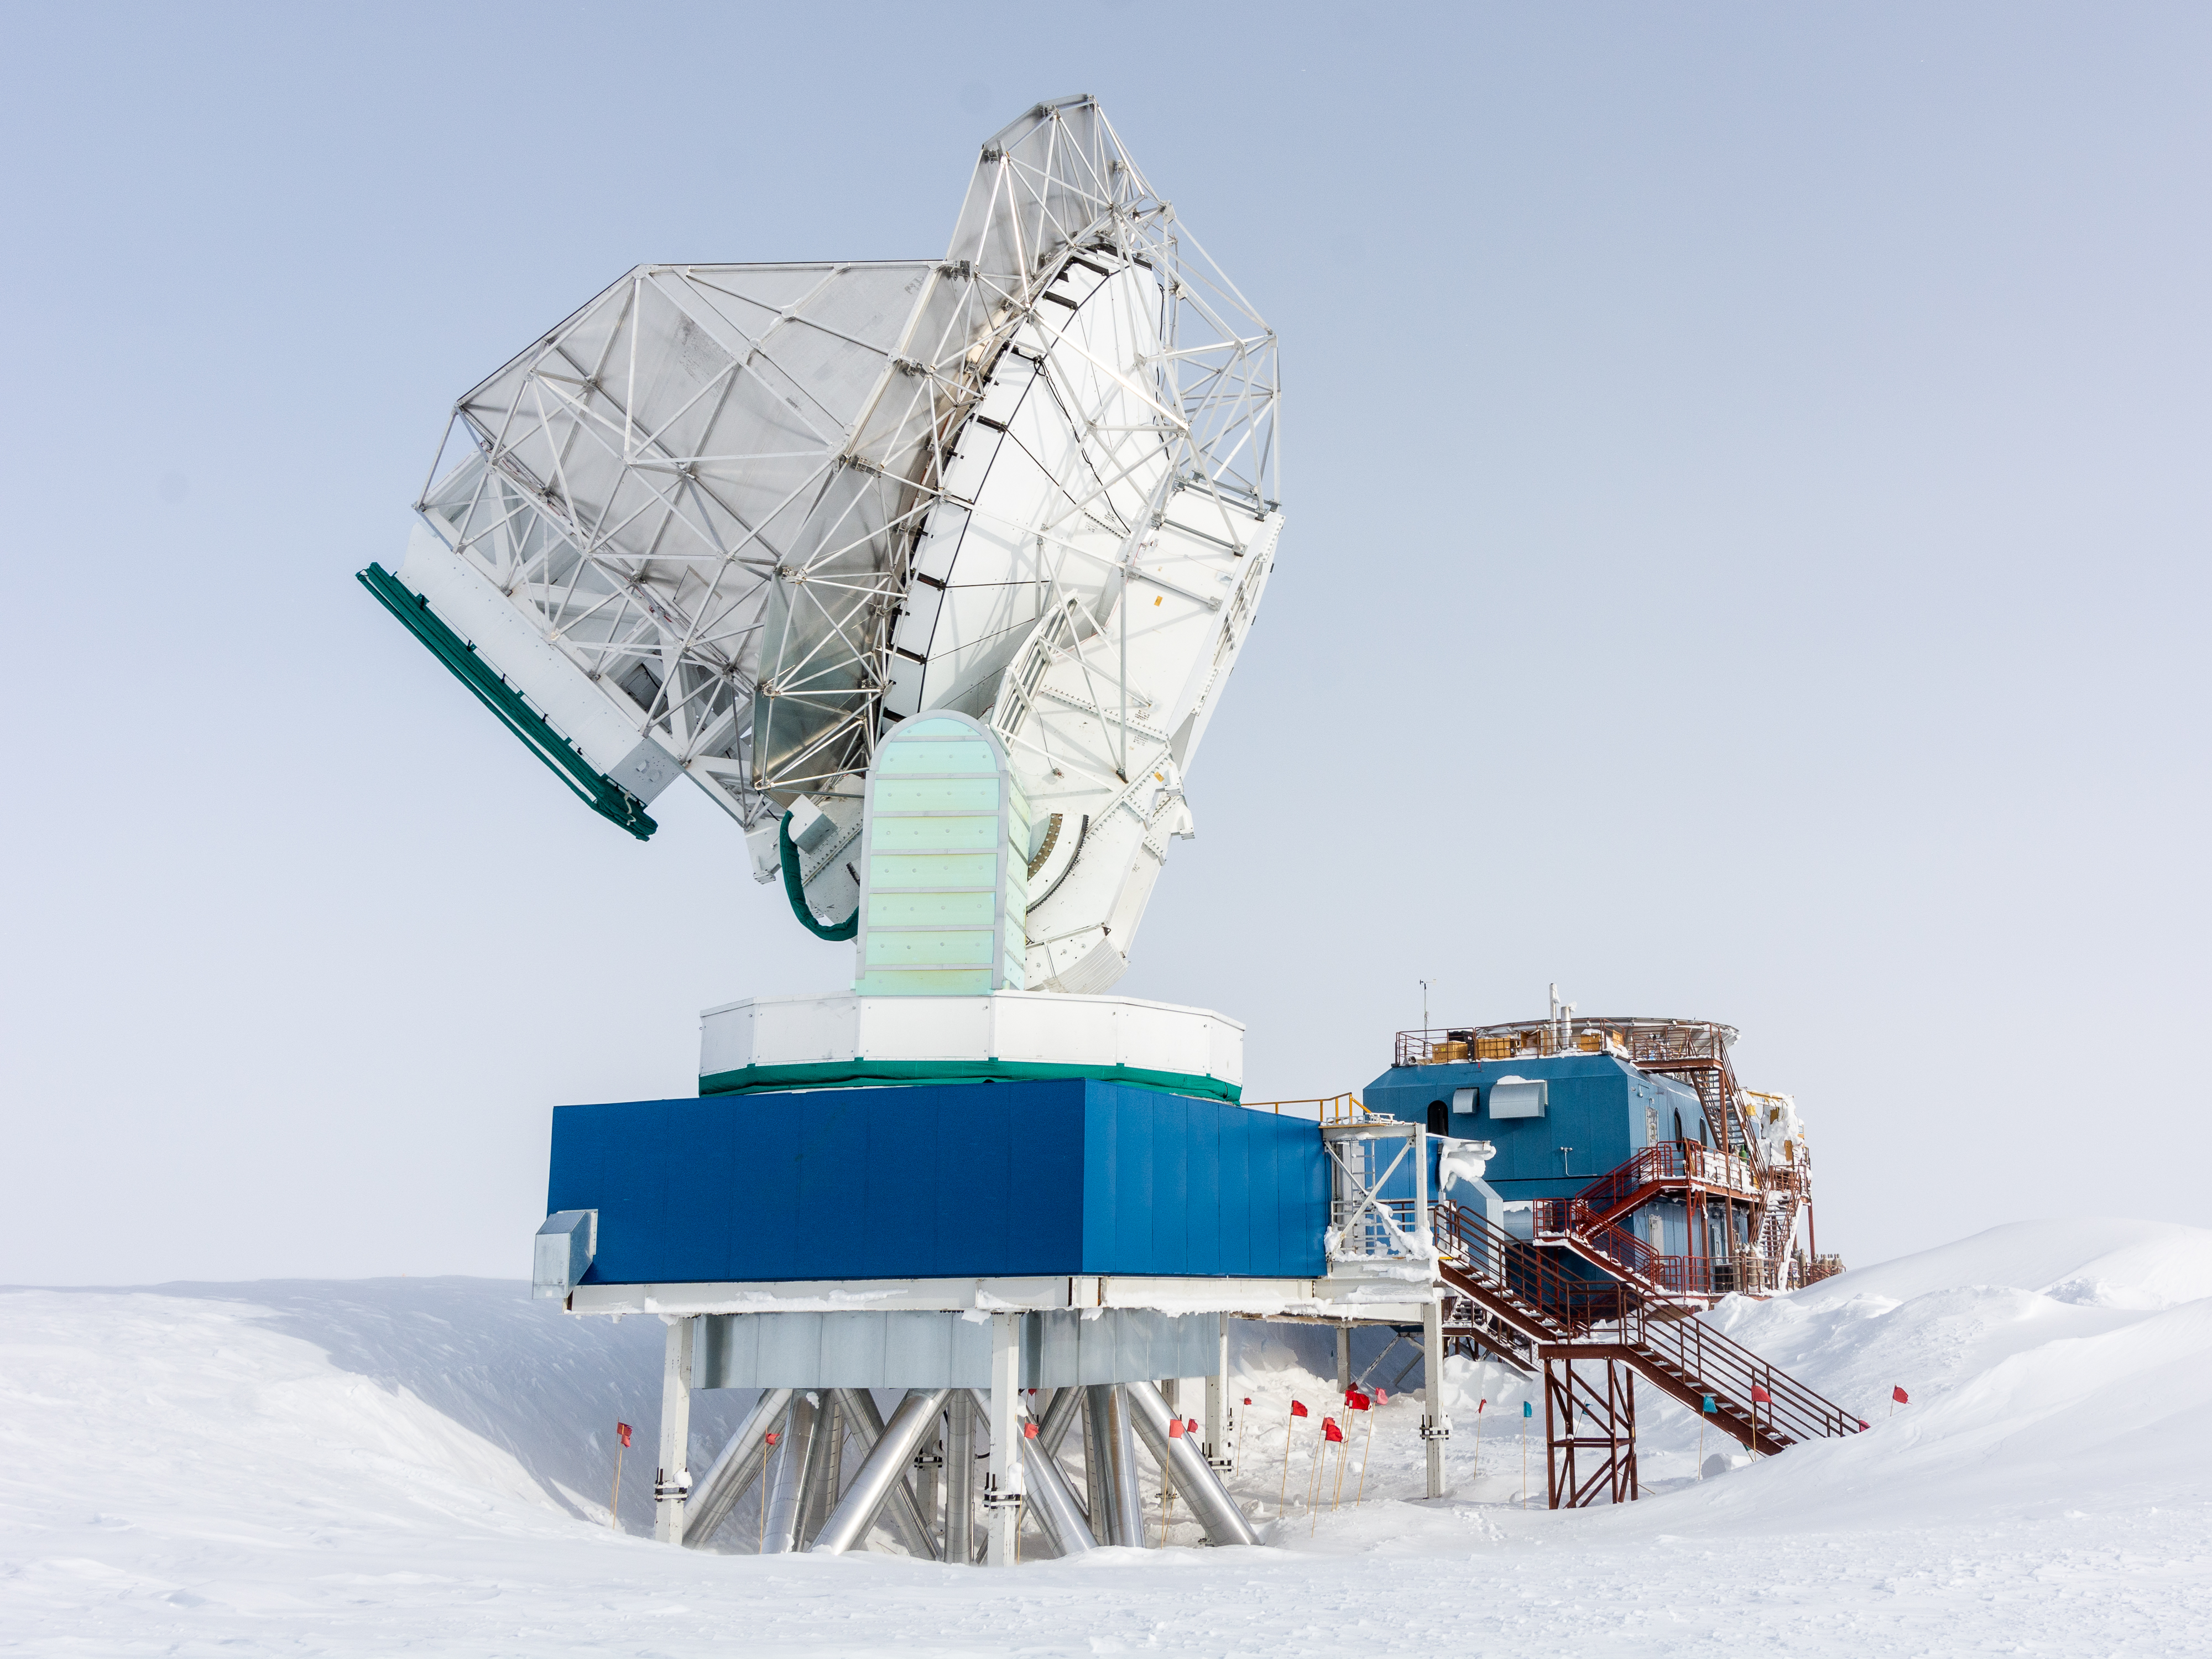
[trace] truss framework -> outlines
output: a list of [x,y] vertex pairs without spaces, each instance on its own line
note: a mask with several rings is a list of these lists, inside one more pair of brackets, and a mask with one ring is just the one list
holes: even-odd
[[[1042,586],[1073,600],[1089,635],[1174,496],[1179,521],[1241,550],[1279,501],[1279,384],[1275,337],[1143,177],[1093,98],[1039,105],[985,144],[945,258],[932,261],[640,265],[459,399],[419,509],[435,532],[496,586],[628,719],[748,829],[770,820],[799,797],[853,798],[883,726],[895,627],[915,586],[915,552],[933,510],[951,500],[953,465],[1002,356],[1018,341],[1071,358],[1084,354],[1054,287],[1074,266],[1136,284],[1151,314],[1140,352],[1085,366],[1118,395],[1067,410],[1083,462],[1051,512],[1016,529],[1036,540]],[[1115,680],[1098,697],[1128,730],[1133,697]]]

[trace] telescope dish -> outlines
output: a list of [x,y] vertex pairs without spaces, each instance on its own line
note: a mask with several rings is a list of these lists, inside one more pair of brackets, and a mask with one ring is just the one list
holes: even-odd
[[1170,835],[1191,831],[1182,780],[1262,591],[1279,526],[1276,339],[1143,177],[1093,98],[1039,105],[986,143],[942,260],[637,267],[458,402],[406,561],[380,596],[461,671],[482,696],[607,815],[646,835],[645,805],[681,772],[746,827],[757,879],[778,879],[787,811],[808,926],[838,937],[853,924],[865,776],[878,741],[902,721],[941,708],[987,722],[1038,814],[1027,939],[1030,986],[1097,991],[1117,977]]

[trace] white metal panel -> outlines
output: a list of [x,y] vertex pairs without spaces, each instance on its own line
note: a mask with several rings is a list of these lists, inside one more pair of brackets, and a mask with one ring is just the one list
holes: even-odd
[[477,650],[599,770],[649,805],[679,770],[675,760],[642,734],[642,720],[626,717],[586,678],[576,664],[538,629],[480,570],[453,551],[427,523],[418,522],[411,530],[405,558],[396,574],[401,584],[427,600],[433,613]]
[[740,1069],[756,1063],[754,1042],[755,1004],[745,1001],[704,1010],[701,1016],[701,1075]]
[[860,1034],[856,1054],[873,1059],[926,1060],[970,1059],[990,1054],[994,1000],[987,996],[906,997],[860,997]]
[[1495,1120],[1542,1118],[1547,1115],[1547,1089],[1546,1079],[1528,1080],[1514,1079],[1501,1080],[1491,1085],[1488,1093],[1489,1115]]
[[1134,999],[1007,991],[990,995],[930,998],[826,995],[752,1000],[712,1007],[702,1013],[701,1073],[705,1076],[752,1065],[805,1064],[862,1057],[882,1060],[1008,1060],[1109,1068],[1120,1065],[1209,1077],[1242,1085],[1244,1028],[1219,1012]]

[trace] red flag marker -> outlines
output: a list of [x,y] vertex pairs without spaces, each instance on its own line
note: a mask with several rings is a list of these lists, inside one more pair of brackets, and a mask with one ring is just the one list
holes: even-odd
[[1374,1401],[1376,1405],[1386,1404],[1388,1397],[1387,1390],[1378,1388],[1374,1392]]
[[630,1425],[618,1421],[617,1426],[619,1442],[611,1498],[609,1524],[611,1529],[618,1526],[619,1496],[623,1461],[622,1451],[630,1445],[632,1431]]
[[1252,1398],[1248,1396],[1243,1398],[1243,1404],[1247,1407],[1250,1406],[1254,1403]]
[[1294,1418],[1303,1418],[1310,1415],[1308,1409],[1302,1402],[1293,1399],[1291,1404],[1291,1415]]
[[1185,1431],[1183,1421],[1179,1419],[1170,1419],[1170,1438],[1182,1437]]
[[1909,1403],[1909,1397],[1905,1389],[1899,1386],[1893,1386],[1893,1401],[1898,1404]]
[[1771,1394],[1763,1387],[1754,1383],[1751,1390],[1751,1397],[1753,1404],[1771,1404]]
[[1334,1419],[1325,1417],[1323,1420],[1323,1433],[1326,1440],[1332,1443],[1341,1442],[1344,1438],[1343,1433]]
[[1478,1410],[1478,1417],[1481,1414],[1486,1405],[1486,1396],[1479,1401]]
[[1346,1406],[1347,1411],[1367,1411],[1371,1408],[1372,1401],[1366,1395],[1355,1390],[1347,1395]]
[[765,1443],[772,1447],[778,1443],[781,1438],[780,1433],[776,1431],[769,1431],[765,1437]]
[[1024,1438],[1036,1439],[1038,1436],[1038,1426],[1034,1420],[1026,1420],[1023,1425]]
[[1186,1432],[1194,1437],[1200,1434],[1200,1425],[1196,1419],[1186,1419]]

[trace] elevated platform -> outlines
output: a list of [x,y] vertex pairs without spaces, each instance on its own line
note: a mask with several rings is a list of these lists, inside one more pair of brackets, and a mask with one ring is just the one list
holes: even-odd
[[701,1096],[885,1085],[1095,1079],[1233,1103],[1242,1094],[1244,1030],[1242,1024],[1212,1011],[1115,996],[1004,991],[973,996],[866,996],[848,993],[746,1000],[702,1012]]
[[1328,1189],[1322,1146],[1310,1123],[1191,1097],[1079,1077],[1069,1079],[839,1089],[562,1107],[554,1113],[548,1210],[596,1213],[592,1265],[574,1286],[678,1283],[1100,1276],[1314,1278],[1325,1271],[1322,1235]]

